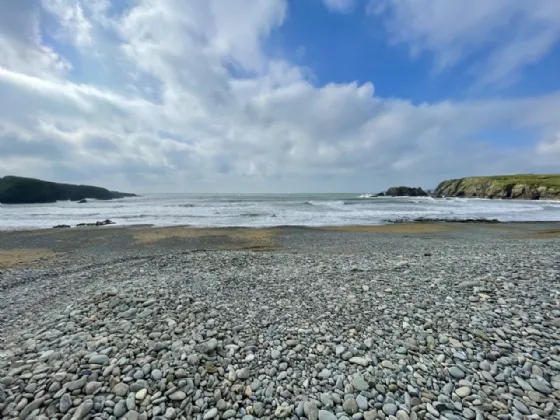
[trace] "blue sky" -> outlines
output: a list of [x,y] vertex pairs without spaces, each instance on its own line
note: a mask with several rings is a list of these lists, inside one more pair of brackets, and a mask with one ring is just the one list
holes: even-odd
[[556,0],[469,0],[211,0],[205,1],[23,0],[0,4],[0,146],[0,174],[20,174],[70,182],[87,182],[143,192],[375,191],[397,184],[433,186],[443,179],[468,175],[531,172],[560,172],[560,3]]

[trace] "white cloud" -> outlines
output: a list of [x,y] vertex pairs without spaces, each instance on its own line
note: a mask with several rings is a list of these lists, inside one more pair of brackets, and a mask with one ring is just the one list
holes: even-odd
[[87,46],[92,44],[92,25],[85,16],[81,3],[77,1],[61,0],[42,0],[42,5],[44,10],[49,12],[57,18],[58,26],[58,31],[57,35],[63,39],[67,39],[72,43],[78,46]]
[[[55,72],[51,66],[35,66],[44,59],[42,51],[48,50],[55,58],[48,63],[71,63],[61,49],[56,51],[46,45],[39,30],[40,15],[16,14],[27,26],[0,27],[0,45],[8,45],[12,50],[23,44],[29,53],[22,60],[0,60],[0,171],[76,182],[107,183],[116,188],[152,191],[161,189],[181,191],[228,190],[376,190],[397,182],[432,185],[444,177],[484,172],[534,171],[551,163],[528,141],[523,155],[513,148],[496,148],[478,138],[480,131],[512,126],[538,131],[556,130],[560,94],[525,99],[470,102],[445,102],[415,105],[407,100],[376,98],[372,83],[329,84],[317,88],[305,77],[307,71],[283,61],[270,59],[262,46],[268,35],[282,24],[287,12],[285,2],[279,0],[259,1],[250,7],[242,0],[230,10],[217,1],[139,0],[129,9],[111,15],[106,2],[76,2],[90,26],[49,9],[66,33],[60,41],[68,43],[81,60],[96,61],[98,72],[86,79],[77,79],[68,67]],[[109,80],[100,77],[98,73],[111,75]]]
[[345,13],[350,12],[354,8],[355,4],[355,0],[322,0],[323,4],[330,10],[334,12]]
[[31,0],[20,0],[16,2],[0,2],[0,67],[8,68],[21,73],[47,78],[57,77],[66,73],[71,67],[70,63],[62,57],[50,47],[42,43],[41,34],[39,24],[40,10],[35,1]]
[[560,2],[556,0],[527,1],[523,0],[472,0],[468,1],[456,0],[423,0],[411,1],[389,0],[370,0],[369,11],[386,18],[389,33],[395,43],[404,43],[409,45],[413,56],[425,52],[435,53],[435,62],[438,69],[450,67],[468,58],[481,56],[484,58],[474,67],[480,85],[504,85],[515,81],[524,67],[537,61],[547,54],[560,39]]
[[536,149],[537,153],[541,159],[550,164],[555,166],[557,171],[558,166],[558,162],[560,162],[560,131],[547,137],[546,137],[537,144]]

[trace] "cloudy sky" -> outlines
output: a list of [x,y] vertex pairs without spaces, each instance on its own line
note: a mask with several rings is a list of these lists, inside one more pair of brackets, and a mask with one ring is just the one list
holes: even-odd
[[377,191],[396,184],[432,186],[442,179],[471,175],[530,172],[560,172],[560,0],[30,0],[0,1],[0,175],[15,174],[68,182],[88,183],[138,192],[272,192]]

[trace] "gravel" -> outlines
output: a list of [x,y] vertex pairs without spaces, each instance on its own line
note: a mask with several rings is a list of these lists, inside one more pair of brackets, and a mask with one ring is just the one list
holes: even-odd
[[[209,419],[306,418],[310,420],[437,419],[485,419],[558,418],[560,411],[560,242],[553,240],[508,240],[470,233],[468,239],[455,236],[427,236],[353,235],[349,242],[334,233],[321,238],[325,244],[270,253],[231,251],[178,252],[146,256],[107,259],[101,264],[85,264],[81,259],[64,268],[2,271],[0,309],[5,342],[0,347],[0,411],[2,418],[39,419]],[[339,250],[352,241],[351,252]]]

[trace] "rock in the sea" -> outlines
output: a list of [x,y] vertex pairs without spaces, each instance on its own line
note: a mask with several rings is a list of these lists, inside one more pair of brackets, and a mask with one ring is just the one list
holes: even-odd
[[384,195],[387,196],[411,196],[415,197],[420,196],[429,196],[421,187],[414,188],[403,186],[399,187],[392,187],[387,190]]

